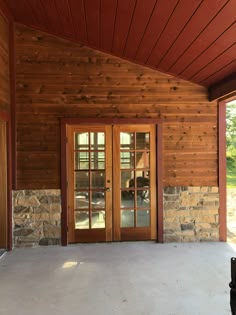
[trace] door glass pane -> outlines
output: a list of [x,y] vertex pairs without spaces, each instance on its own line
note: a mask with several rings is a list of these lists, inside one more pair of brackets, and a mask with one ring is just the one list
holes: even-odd
[[130,169],[134,167],[134,153],[132,152],[120,152],[120,168],[123,169],[128,169],[126,168]]
[[95,209],[105,209],[105,195],[104,191],[95,191],[97,192],[92,192],[92,208]]
[[133,190],[128,191],[124,190],[124,192],[122,189],[121,194],[121,208],[133,208],[134,206],[134,192]]
[[137,198],[136,202],[137,208],[141,208],[145,207],[146,208],[150,206],[149,191],[150,190],[138,190],[137,193]]
[[120,135],[120,149],[123,150],[130,150],[134,149],[134,133],[125,132],[121,132]]
[[93,171],[91,172],[92,182],[92,187],[90,188],[95,189],[104,188],[105,186],[105,171]]
[[76,191],[75,194],[75,207],[77,210],[80,209],[88,209],[89,207],[89,193],[85,191],[79,192]]
[[89,187],[89,172],[87,171],[76,171],[75,174],[75,185],[76,189],[88,189]]
[[121,227],[134,227],[134,210],[121,210]]
[[137,221],[136,226],[139,227],[146,227],[150,226],[150,211],[148,210],[140,210],[136,212],[136,219]]
[[75,212],[75,228],[78,229],[89,229],[89,212],[87,211],[80,211],[78,212],[79,211]]
[[91,150],[104,150],[105,146],[105,137],[104,132],[91,132],[90,135],[91,146]]
[[121,171],[121,188],[129,188],[130,186],[130,181],[133,177],[133,173],[135,172],[132,171]]
[[74,135],[74,149],[77,150],[89,150],[89,133],[87,132],[75,132]]
[[91,169],[105,169],[105,152],[91,152]]
[[75,170],[78,169],[78,170],[83,169],[89,169],[89,152],[83,151],[81,152],[75,152],[75,157],[74,166]]
[[150,134],[148,133],[137,132],[136,135],[136,149],[141,149],[141,150],[145,149],[149,149],[150,147]]
[[91,226],[93,229],[100,228],[105,228],[105,211],[93,211],[92,214],[92,219]]
[[142,152],[136,152],[136,163],[135,167],[138,169],[139,168],[145,169],[149,169],[150,162],[149,161],[149,152],[144,151]]

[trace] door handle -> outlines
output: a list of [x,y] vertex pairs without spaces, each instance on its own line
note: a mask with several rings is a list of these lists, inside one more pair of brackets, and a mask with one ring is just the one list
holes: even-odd
[[108,187],[106,188],[105,189],[106,192],[110,192],[112,190]]

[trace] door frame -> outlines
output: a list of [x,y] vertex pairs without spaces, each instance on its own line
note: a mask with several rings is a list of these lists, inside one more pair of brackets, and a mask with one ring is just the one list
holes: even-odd
[[7,214],[7,227],[6,225],[7,232],[6,249],[11,251],[12,247],[12,210],[11,212],[12,206],[12,189],[11,191],[12,183],[12,173],[11,144],[11,125],[10,114],[6,112],[0,111],[0,120],[4,121],[6,124],[6,136],[7,156],[7,210],[6,208]]
[[133,118],[129,119],[123,118],[61,118],[61,185],[61,203],[62,207],[61,216],[61,243],[64,247],[68,245],[68,230],[67,191],[67,129],[67,125],[98,125],[133,124],[141,125],[142,124],[151,124],[156,125],[156,170],[157,197],[157,237],[156,241],[159,243],[163,243],[163,194],[162,171],[162,154],[163,150],[162,143],[162,122],[160,119],[138,118]]

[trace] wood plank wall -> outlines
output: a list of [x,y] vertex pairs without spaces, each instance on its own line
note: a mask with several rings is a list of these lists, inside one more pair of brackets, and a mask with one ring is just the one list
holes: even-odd
[[160,118],[163,122],[163,149],[164,175],[163,182],[164,186],[179,186],[200,185],[217,186],[217,107],[215,102],[208,102],[205,88],[193,84],[133,63],[128,62],[107,54],[66,41],[36,30],[17,24],[15,42],[16,46],[17,116],[17,152],[18,160],[17,181],[19,189],[25,189],[60,188],[60,117],[103,117],[140,118]]
[[10,89],[9,64],[9,23],[1,13],[1,10],[0,12],[0,111],[7,112],[11,111],[10,110]]

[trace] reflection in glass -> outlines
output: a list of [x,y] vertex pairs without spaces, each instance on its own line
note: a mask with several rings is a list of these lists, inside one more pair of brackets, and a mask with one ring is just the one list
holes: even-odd
[[129,185],[130,180],[132,179],[133,175],[134,172],[132,171],[121,171],[121,188],[127,188],[131,187]]
[[104,188],[105,186],[105,172],[103,171],[93,171],[91,172],[92,182],[92,186],[91,188],[95,189],[100,188]]
[[95,191],[97,192],[92,192],[92,208],[95,209],[105,209],[105,195],[104,191],[98,192],[100,191]]
[[149,187],[149,178],[141,176],[137,176],[139,177],[136,177],[136,182],[135,182],[133,177],[129,182],[129,187],[141,188],[144,187]]
[[83,191],[85,192],[81,191],[83,192],[77,192],[76,190],[75,195],[75,208],[78,209],[88,209],[89,207],[89,192]]
[[78,189],[88,189],[89,187],[89,172],[85,171],[77,171],[73,174],[75,174],[75,188]]
[[75,212],[75,228],[78,229],[89,229],[89,212],[87,211],[78,211],[80,212]]
[[125,132],[121,132],[120,135],[120,149],[123,150],[129,150],[134,149],[134,135],[133,133]]
[[150,134],[148,133],[137,132],[136,135],[136,149],[149,149],[150,147]]
[[105,152],[92,152],[90,153],[91,155],[91,169],[105,169]]
[[74,149],[77,150],[89,150],[89,133],[87,132],[77,132],[79,133],[74,133]]
[[137,219],[136,226],[139,227],[146,227],[150,226],[150,211],[148,210],[140,210],[136,212],[136,221]]
[[105,211],[94,211],[93,210],[92,215],[91,227],[95,229],[98,228],[105,228]]
[[150,164],[149,159],[150,155],[149,152],[144,151],[142,152],[136,152],[136,163],[135,167],[138,169],[139,168],[144,168],[148,169]]
[[89,152],[83,151],[81,152],[75,152],[75,169],[89,169]]
[[134,167],[134,153],[132,152],[120,152],[120,167],[121,169],[125,169],[129,168],[129,169]]
[[136,204],[138,208],[150,207],[149,190],[137,190],[137,195]]
[[121,227],[134,227],[134,210],[121,210]]
[[105,137],[104,132],[91,132],[90,134],[91,146],[91,150],[104,150],[105,144]]
[[122,190],[121,193],[121,208],[133,208],[134,206],[134,191],[132,190]]

